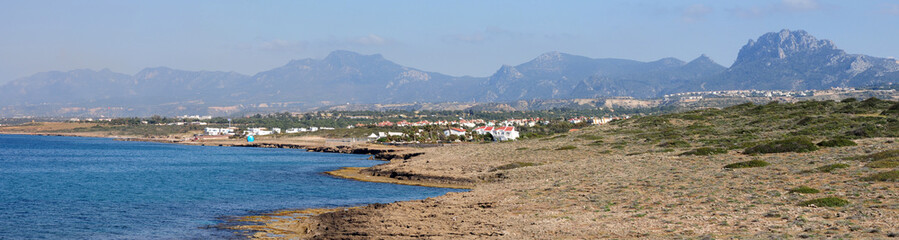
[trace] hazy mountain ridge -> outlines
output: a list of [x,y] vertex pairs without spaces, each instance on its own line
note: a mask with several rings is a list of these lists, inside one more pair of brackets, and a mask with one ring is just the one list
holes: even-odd
[[16,114],[36,115],[79,114],[72,111],[47,111],[54,108],[122,107],[133,114],[153,114],[167,108],[175,108],[164,113],[196,111],[214,107],[231,109],[252,106],[277,106],[284,109],[300,110],[320,106],[351,104],[430,102],[503,102],[540,99],[600,98],[624,96],[642,98],[658,97],[665,94],[689,91],[746,89],[775,90],[824,89],[834,87],[855,87],[899,82],[899,64],[896,60],[846,53],[829,40],[819,40],[804,31],[784,30],[765,34],[742,47],[734,64],[728,68],[716,63],[704,55],[687,62],[672,57],[649,62],[609,58],[597,59],[557,52],[544,53],[532,60],[515,66],[504,65],[489,77],[458,77],[406,67],[388,60],[379,54],[365,55],[347,51],[334,51],[325,58],[293,60],[282,66],[250,76],[232,72],[187,71],[161,67],[144,69],[133,76],[109,71],[77,70],[66,72],[44,72],[10,82],[0,87],[0,98],[5,115]]

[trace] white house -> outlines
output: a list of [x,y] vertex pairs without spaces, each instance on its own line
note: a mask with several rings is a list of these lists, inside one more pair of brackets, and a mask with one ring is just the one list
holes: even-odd
[[473,131],[478,134],[480,135],[484,135],[490,133],[494,130],[494,127],[490,126],[484,126],[476,128]]
[[234,128],[207,128],[209,127],[205,128],[205,135],[215,136],[220,135],[234,135]]
[[281,129],[279,128],[272,128],[272,132],[279,134],[281,133]]
[[459,136],[463,136],[466,134],[466,130],[465,129],[455,128],[451,128],[449,129],[444,131],[445,136],[449,136],[454,135]]
[[266,130],[266,128],[248,128],[246,132],[245,130],[245,135],[260,135],[258,136],[266,135],[270,135],[274,132]]
[[387,135],[390,136],[402,136],[405,134],[401,132],[387,132]]
[[500,127],[485,126],[474,129],[474,132],[481,135],[487,134],[491,134],[495,140],[500,141],[516,140],[519,136],[519,132],[515,130],[515,127],[511,126]]
[[516,128],[511,126],[507,126],[505,127],[499,127],[495,129],[492,133],[493,136],[495,140],[500,141],[505,141],[514,140],[518,138],[519,136],[519,132],[514,129]]

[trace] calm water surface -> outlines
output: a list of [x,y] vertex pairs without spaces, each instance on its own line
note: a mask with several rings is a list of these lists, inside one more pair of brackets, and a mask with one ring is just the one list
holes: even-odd
[[362,155],[305,152],[297,149],[275,149],[189,146],[156,143],[115,141],[111,139],[12,135],[0,135],[0,239],[203,239],[229,237],[226,232],[203,227],[219,223],[222,216],[242,215],[287,208],[337,207],[427,198],[458,190],[351,181],[327,176],[320,172],[341,168],[372,166],[383,162],[368,160]]

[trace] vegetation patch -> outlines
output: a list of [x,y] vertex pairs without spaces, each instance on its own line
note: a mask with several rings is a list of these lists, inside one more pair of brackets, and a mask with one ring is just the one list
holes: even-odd
[[527,162],[514,162],[508,164],[502,165],[490,170],[491,172],[501,170],[506,170],[524,167],[534,166],[538,165],[538,164]]
[[823,198],[820,198],[802,202],[798,205],[803,206],[807,206],[828,207],[841,207],[849,204],[849,201],[840,198],[834,197],[827,197]]
[[858,144],[853,141],[848,139],[841,138],[836,139],[826,140],[818,143],[817,146],[824,147],[840,147],[851,146],[855,146]]
[[894,182],[899,181],[899,170],[891,170],[893,171],[882,172],[870,175],[871,176],[863,177],[862,180],[865,181],[877,181]]
[[867,164],[864,166],[871,168],[892,168],[899,167],[899,158],[893,158],[891,159],[887,159],[874,161]]
[[600,136],[586,134],[584,135],[579,135],[575,137],[577,138],[587,140],[602,140],[603,138],[604,137]]
[[576,146],[570,145],[565,145],[567,146],[563,146],[556,149],[554,150],[572,150],[577,148]]
[[787,139],[779,140],[759,145],[749,148],[744,151],[744,154],[761,154],[772,153],[795,152],[801,153],[802,152],[809,152],[818,150],[817,146],[809,140],[805,138],[791,138]]
[[527,150],[530,148],[524,147],[520,147],[522,148],[518,148],[515,150]]
[[839,164],[835,164],[825,165],[817,168],[815,169],[819,172],[829,173],[837,169],[847,168],[850,166],[846,164],[841,164],[837,163]]
[[726,168],[731,169],[740,168],[747,168],[764,167],[769,165],[771,164],[767,162],[762,160],[749,160],[751,161],[747,161],[730,164],[729,164],[723,167]]
[[666,141],[658,145],[659,147],[668,148],[679,148],[690,147],[691,145],[687,142],[683,140],[669,140],[671,141]]
[[811,194],[819,193],[821,191],[807,186],[800,186],[789,190],[790,193],[794,193]]
[[688,156],[692,155],[701,156],[706,156],[718,154],[722,154],[727,153],[728,149],[718,148],[705,147],[701,147],[679,154],[681,156]]

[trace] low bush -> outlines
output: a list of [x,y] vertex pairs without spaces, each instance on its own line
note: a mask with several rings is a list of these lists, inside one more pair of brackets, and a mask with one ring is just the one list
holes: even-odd
[[680,156],[686,156],[693,155],[702,156],[706,156],[718,154],[722,154],[727,153],[727,149],[720,148],[700,147],[680,154]]
[[798,205],[803,206],[814,206],[812,205],[819,207],[841,207],[849,204],[850,203],[846,200],[840,198],[834,197],[827,197],[823,198],[820,198],[802,202]]
[[812,188],[807,186],[800,186],[789,190],[790,193],[794,193],[811,194],[819,193],[820,191],[817,189]]
[[823,172],[828,173],[833,171],[837,169],[840,169],[849,167],[849,165],[845,164],[831,164],[829,165],[825,165],[817,168],[815,169],[819,172]]
[[751,161],[747,161],[730,164],[729,164],[723,167],[726,168],[731,169],[740,168],[745,168],[764,167],[770,165],[768,162],[761,160],[749,160]]
[[891,159],[887,159],[874,161],[867,164],[864,166],[871,168],[892,168],[899,167],[899,158],[893,158]]
[[579,135],[575,137],[577,138],[587,140],[602,140],[603,138],[604,137],[600,136],[586,134],[584,135]]
[[659,147],[668,148],[672,147],[675,148],[681,148],[688,147],[692,146],[687,142],[683,140],[668,140],[670,141],[666,141],[658,145]]
[[818,150],[817,146],[809,140],[805,138],[790,138],[788,139],[784,139],[758,145],[748,148],[744,150],[744,154],[758,154],[792,152],[809,152]]
[[899,170],[891,170],[893,171],[882,172],[870,175],[871,176],[863,177],[862,180],[865,181],[877,181],[894,182],[899,181]]
[[836,139],[826,140],[818,143],[817,146],[824,147],[838,147],[851,146],[855,146],[858,144],[853,141],[848,139],[838,138]]
[[520,147],[522,148],[518,148],[515,150],[527,150],[530,148],[524,147]]
[[554,150],[572,150],[577,148],[576,146],[568,145],[564,146],[563,146],[556,149]]

